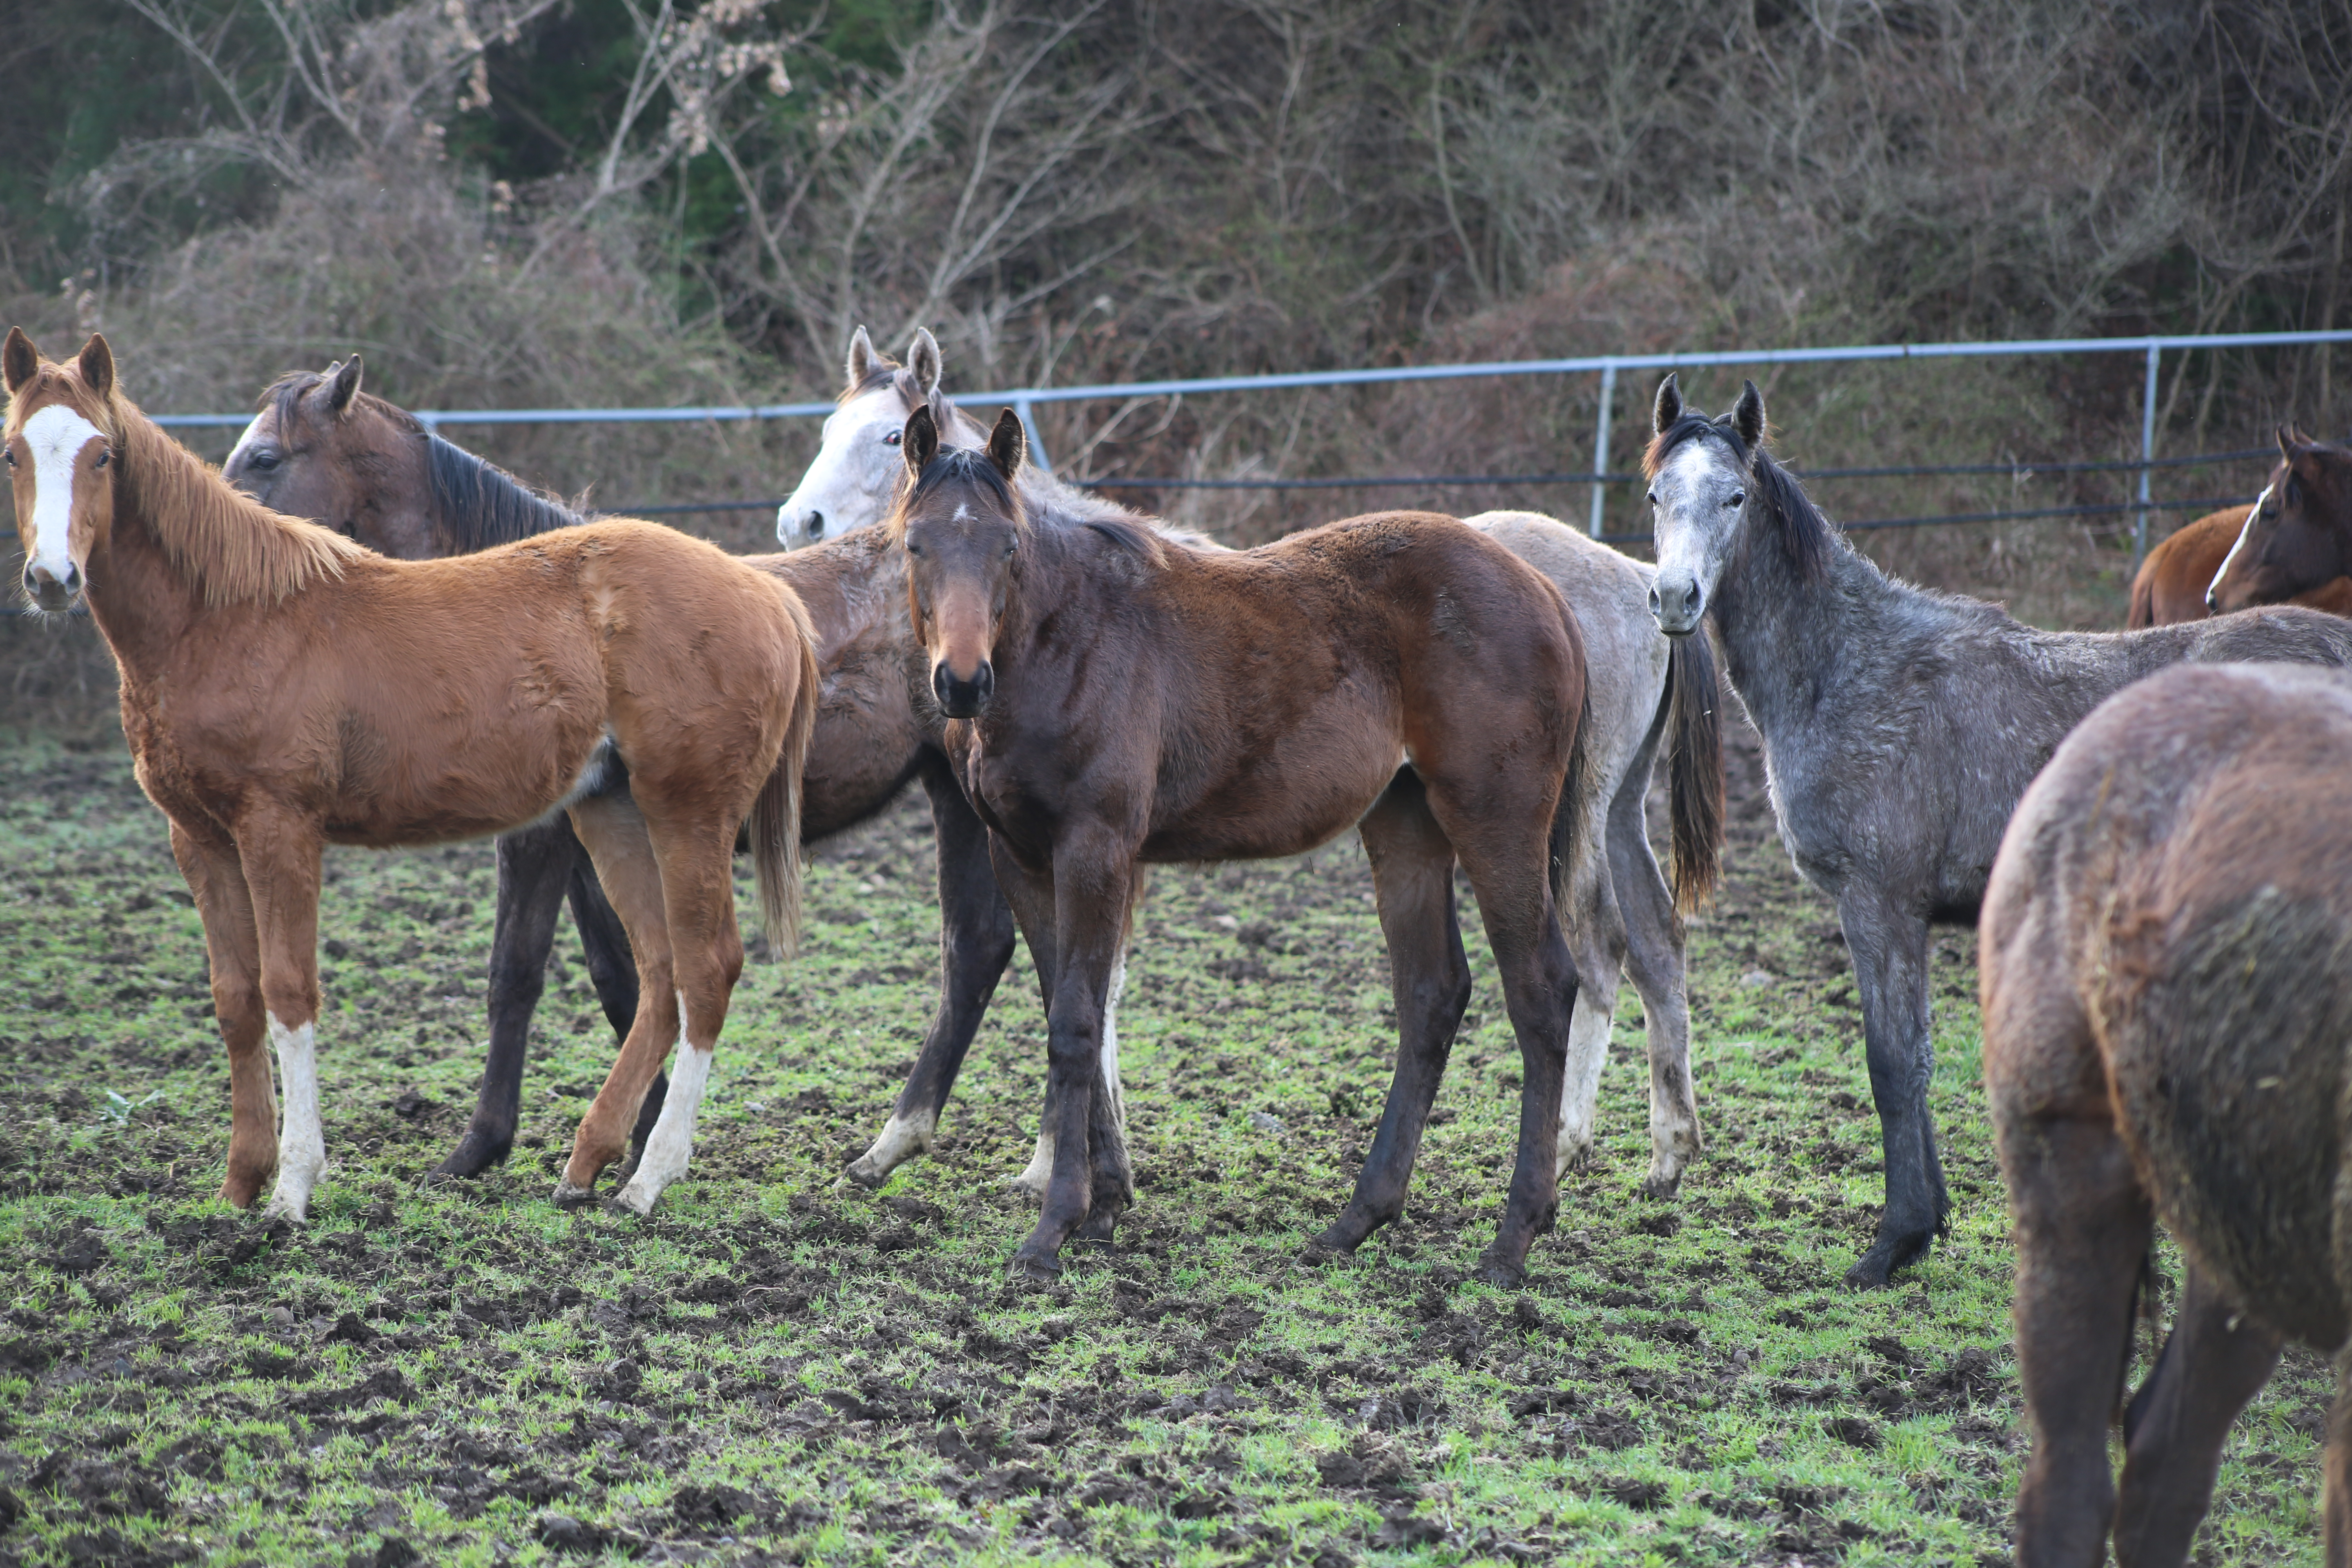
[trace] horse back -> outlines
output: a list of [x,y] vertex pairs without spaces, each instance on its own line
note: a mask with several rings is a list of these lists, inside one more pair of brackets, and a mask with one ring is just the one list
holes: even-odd
[[[1988,1082],[1996,1091],[2061,1064],[2004,1061],[1997,1046],[2019,1008],[2077,1008],[2097,1047],[2116,1123],[2167,1223],[2228,1290],[2282,1331],[2331,1348],[2345,1336],[2347,1269],[2334,1239],[2352,1215],[2336,1192],[2347,1132],[2343,1044],[2352,1026],[2352,806],[2339,783],[2352,766],[2352,682],[2329,674],[2267,666],[2168,670],[2105,703],[2066,743],[2024,802],[2004,848],[1987,921]],[[2038,958],[2008,939],[2040,921]]]

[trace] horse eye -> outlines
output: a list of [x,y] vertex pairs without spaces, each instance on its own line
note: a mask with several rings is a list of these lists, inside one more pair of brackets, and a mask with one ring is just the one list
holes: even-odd
[[266,471],[278,466],[278,458],[275,454],[265,449],[257,449],[248,456],[249,467]]
[[1736,509],[1743,507],[1745,502],[1745,492],[1736,491],[1727,499],[1726,507]]
[[93,469],[104,469],[108,465],[110,455],[109,450],[102,448],[93,460]]
[[1653,490],[1646,494],[1646,502],[1654,508],[1659,504],[1656,493]]
[[906,546],[908,555],[912,557],[919,557],[923,553],[920,544],[910,540]]
[[4,454],[6,466],[11,468],[15,468],[17,465],[17,458],[14,449],[6,449]]
[[884,437],[884,444],[895,447],[901,446],[903,436],[903,431],[894,430]]

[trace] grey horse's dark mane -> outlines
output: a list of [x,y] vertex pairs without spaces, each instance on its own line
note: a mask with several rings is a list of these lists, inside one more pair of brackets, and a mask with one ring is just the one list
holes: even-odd
[[1710,437],[1723,442],[1741,467],[1747,470],[1768,531],[1781,543],[1801,581],[1814,582],[1825,579],[1830,555],[1843,544],[1843,536],[1810,499],[1795,477],[1780,467],[1760,446],[1751,451],[1734,427],[1688,410],[1652,440],[1643,458],[1644,478],[1654,478],[1675,451],[1690,440]]

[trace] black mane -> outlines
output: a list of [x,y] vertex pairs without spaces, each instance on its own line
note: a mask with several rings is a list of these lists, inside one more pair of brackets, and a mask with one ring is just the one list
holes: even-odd
[[432,499],[444,546],[451,553],[467,553],[586,521],[585,516],[531,489],[498,467],[432,433],[425,436]]
[[1804,491],[1800,482],[1759,447],[1752,452],[1729,424],[1717,422],[1695,410],[1687,410],[1652,440],[1643,458],[1644,477],[1654,477],[1675,450],[1689,440],[1711,437],[1723,443],[1748,473],[1768,529],[1781,543],[1803,581],[1820,581],[1826,574],[1828,556],[1842,536]]

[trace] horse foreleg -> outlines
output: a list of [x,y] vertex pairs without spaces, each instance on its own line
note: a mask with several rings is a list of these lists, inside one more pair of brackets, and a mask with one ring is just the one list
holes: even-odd
[[664,902],[662,873],[642,814],[632,796],[617,793],[580,801],[570,808],[574,829],[593,860],[600,882],[627,933],[638,976],[638,1001],[635,1017],[604,1083],[579,1125],[571,1158],[553,1194],[558,1204],[574,1207],[590,1200],[597,1175],[622,1156],[641,1105],[677,1034],[678,1012],[670,936]]
[[[1685,934],[1669,888],[1648,843],[1642,798],[1649,774],[1645,766],[1631,775],[1610,816],[1608,840],[1612,881],[1625,935],[1624,970],[1643,1001],[1650,1078],[1650,1123],[1653,1160],[1643,1190],[1650,1196],[1674,1194],[1688,1165],[1705,1152],[1690,1063]],[[1587,992],[1580,990],[1577,1011],[1580,1019],[1587,1006]],[[1580,970],[1590,989],[1593,978]]]
[[2187,1268],[2179,1312],[2155,1368],[2130,1405],[2126,1420],[2126,1459],[2114,1529],[2115,1554],[2120,1568],[2165,1568],[2186,1562],[2197,1526],[2207,1511],[2228,1429],[2239,1412],[2269,1378],[2283,1347],[2279,1334],[2242,1316],[2193,1264]]
[[[1108,1001],[1112,975],[1119,962],[1133,879],[1132,846],[1100,829],[1066,836],[1056,846],[1052,878],[1055,935],[1054,985],[1048,1010],[1048,1127],[1054,1155],[1038,1222],[1014,1255],[1013,1268],[1035,1279],[1049,1279],[1061,1271],[1057,1254],[1089,1215],[1097,1184],[1090,1134],[1094,1128],[1095,1086],[1102,1072]],[[1034,894],[1040,879],[1033,873],[1021,879]]]
[[1455,911],[1453,887],[1454,848],[1430,813],[1420,778],[1405,772],[1398,775],[1358,826],[1374,875],[1378,912],[1390,954],[1400,1047],[1382,1115],[1346,1209],[1312,1244],[1316,1249],[1351,1253],[1373,1231],[1401,1215],[1421,1141],[1472,985]]
[[1838,905],[1863,1006],[1866,1055],[1874,1105],[1881,1122],[1886,1198],[1873,1246],[1844,1277],[1848,1286],[1883,1288],[1895,1271],[1924,1254],[1946,1223],[1948,1205],[1927,1098],[1934,1060],[1929,1031],[1928,994],[1929,929],[1923,916],[1867,893],[1849,890]]
[[846,1178],[868,1188],[879,1187],[900,1163],[929,1152],[947,1100],[989,1003],[1013,953],[1013,917],[992,869],[987,831],[944,765],[927,766],[922,778],[930,799],[934,822],[941,919],[941,990],[938,1012],[887,1123],[867,1151],[846,1168]]
[[[1012,858],[999,840],[991,839],[992,873],[1030,952],[1049,1027],[1059,966],[1052,876],[1031,872]],[[1015,1191],[1042,1203],[1054,1164],[1058,1121],[1058,1098],[1049,1071],[1040,1116],[1039,1130],[1030,1163],[1006,1183]]]
[[1108,981],[1104,1005],[1097,1069],[1092,1082],[1088,1142],[1093,1184],[1089,1215],[1077,1235],[1079,1240],[1108,1245],[1112,1241],[1118,1217],[1135,1202],[1132,1172],[1126,1142],[1123,1092],[1119,1078],[1117,1030],[1117,1011],[1127,975],[1126,940],[1124,936]]
[[249,894],[232,843],[198,840],[174,821],[170,829],[172,849],[199,911],[205,934],[215,1018],[229,1057],[232,1096],[231,1139],[222,1199],[240,1208],[249,1207],[277,1168],[277,1102],[263,1042],[265,1030],[258,940]]
[[267,1213],[297,1221],[307,1220],[309,1202],[326,1164],[318,1079],[316,1024],[320,1004],[317,963],[317,914],[321,869],[321,842],[310,824],[291,815],[256,813],[237,826],[236,847],[254,914],[260,963],[261,994],[268,1033],[278,1056],[284,1106],[275,1188]]
[[520,1088],[531,1017],[541,994],[557,917],[574,861],[586,858],[567,820],[561,818],[502,836],[496,841],[498,893],[488,997],[489,1043],[474,1110],[457,1146],[427,1175],[427,1181],[470,1177],[508,1157],[518,1123]]

